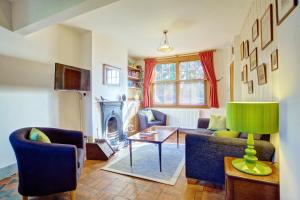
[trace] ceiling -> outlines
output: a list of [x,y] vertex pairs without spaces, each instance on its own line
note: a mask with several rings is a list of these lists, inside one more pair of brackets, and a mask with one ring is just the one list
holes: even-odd
[[102,34],[110,37],[120,42],[127,47],[130,56],[144,57],[165,56],[167,55],[157,51],[162,35],[163,30],[167,28],[170,42],[174,49],[169,55],[195,52],[203,50],[226,47],[230,46],[234,36],[240,32],[242,25],[250,7],[252,0],[121,0],[88,13],[72,18],[62,24],[95,31]]

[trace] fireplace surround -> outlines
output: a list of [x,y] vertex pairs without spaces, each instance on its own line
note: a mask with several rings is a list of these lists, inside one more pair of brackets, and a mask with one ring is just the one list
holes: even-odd
[[102,138],[107,139],[109,143],[113,146],[118,146],[120,142],[124,140],[123,127],[122,113],[123,107],[123,102],[121,101],[100,101],[101,114],[102,134]]

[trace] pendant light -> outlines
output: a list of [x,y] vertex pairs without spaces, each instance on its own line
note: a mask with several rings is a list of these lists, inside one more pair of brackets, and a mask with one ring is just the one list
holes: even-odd
[[167,35],[168,31],[166,30],[163,31],[163,35],[159,48],[157,50],[163,53],[167,53],[172,51],[173,49],[173,47],[171,47],[169,42],[168,39]]

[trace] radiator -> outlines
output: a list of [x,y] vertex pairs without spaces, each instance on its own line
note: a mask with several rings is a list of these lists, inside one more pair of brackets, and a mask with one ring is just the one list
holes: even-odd
[[154,108],[152,109],[158,110],[166,114],[167,114],[167,125],[169,126],[173,126],[183,128],[190,128],[192,129],[197,128],[197,123],[199,116],[200,109],[190,109],[184,108],[186,109],[174,108]]

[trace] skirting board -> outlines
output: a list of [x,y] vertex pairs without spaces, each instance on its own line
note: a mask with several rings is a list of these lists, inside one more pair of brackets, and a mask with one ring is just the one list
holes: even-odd
[[17,171],[17,164],[15,163],[10,165],[9,165],[3,168],[0,168],[0,180],[1,180],[10,176],[16,173]]

